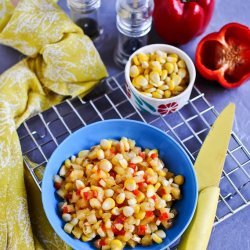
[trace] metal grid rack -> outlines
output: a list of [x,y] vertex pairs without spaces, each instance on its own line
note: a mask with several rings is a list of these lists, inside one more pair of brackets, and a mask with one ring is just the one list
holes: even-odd
[[[23,123],[18,131],[25,163],[35,181],[40,189],[42,176],[47,162],[55,149],[66,137],[76,130],[91,123],[101,120],[116,118],[121,118],[139,120],[157,127],[164,131],[179,142],[189,155],[192,161],[194,162],[204,139],[218,114],[214,107],[207,101],[203,94],[195,87],[193,90],[191,98],[188,104],[178,112],[169,115],[161,116],[155,116],[136,110],[127,97],[124,84],[125,81],[123,72],[116,77],[112,77],[106,80],[89,96],[83,100],[80,98],[68,99],[46,111],[38,114]],[[215,221],[215,225],[221,222],[250,204],[250,155],[248,151],[236,135],[232,133],[226,161],[220,183],[221,192]]]

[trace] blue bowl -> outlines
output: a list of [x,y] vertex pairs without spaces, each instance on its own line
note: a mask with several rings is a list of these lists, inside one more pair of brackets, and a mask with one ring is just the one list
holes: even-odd
[[[160,130],[144,123],[130,120],[108,120],[94,123],[80,129],[71,135],[60,144],[51,157],[46,167],[43,178],[42,185],[42,200],[44,209],[48,219],[55,231],[68,245],[77,250],[83,249],[86,250],[95,249],[93,242],[83,242],[66,233],[63,229],[64,223],[58,211],[58,203],[60,199],[56,193],[53,184],[53,176],[58,173],[60,167],[66,159],[84,149],[89,149],[90,147],[99,143],[101,139],[108,138],[118,139],[124,136],[135,140],[136,144],[144,148],[159,149],[160,157],[171,171],[176,174],[182,174],[185,178],[185,182],[182,188],[182,192],[183,196],[181,200],[176,202],[175,207],[178,211],[178,215],[174,221],[174,225],[167,231],[167,236],[160,245],[156,244],[146,247],[138,245],[135,250],[143,249],[158,250],[163,249],[175,242],[183,233],[189,224],[193,216],[196,206],[198,193],[197,190],[197,182],[192,163],[187,155],[177,142]],[[132,249],[128,247],[124,249]]]

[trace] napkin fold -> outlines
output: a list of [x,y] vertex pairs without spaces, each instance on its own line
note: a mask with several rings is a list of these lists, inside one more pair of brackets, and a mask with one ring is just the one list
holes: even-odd
[[[0,76],[0,184],[1,188],[0,197],[0,249],[67,249],[68,247],[55,233],[48,222],[42,208],[41,195],[32,177],[25,173],[26,178],[24,183],[24,171],[22,154],[16,128],[26,119],[30,116],[60,102],[67,96],[85,95],[94,88],[101,79],[107,76],[107,71],[100,57],[91,40],[83,34],[82,30],[71,21],[52,0],[20,0],[16,9],[9,0],[0,0],[0,43],[10,46],[21,52],[28,57],[15,65]],[[28,191],[26,195],[25,182]]]

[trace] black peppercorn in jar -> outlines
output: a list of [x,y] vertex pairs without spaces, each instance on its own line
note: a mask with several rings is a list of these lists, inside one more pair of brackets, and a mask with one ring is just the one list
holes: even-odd
[[147,43],[148,34],[151,29],[152,21],[152,14],[154,6],[154,0],[117,0],[116,5],[117,19],[116,23],[119,34],[118,41],[114,56],[115,63],[119,66],[125,66],[126,63],[131,54],[132,54],[138,49],[146,45]]
[[100,36],[102,32],[102,30],[99,25],[99,16],[98,18],[99,9],[101,2],[100,0],[68,0],[68,5],[70,9],[72,19],[77,25],[81,27],[85,34],[90,37],[93,41],[96,41]]

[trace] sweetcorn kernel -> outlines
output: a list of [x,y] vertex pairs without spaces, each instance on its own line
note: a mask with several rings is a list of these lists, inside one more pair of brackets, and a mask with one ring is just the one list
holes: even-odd
[[134,66],[131,66],[130,71],[130,77],[134,77],[133,78],[139,75],[139,72],[140,74],[138,67],[136,65],[132,65]]
[[[149,67],[149,63],[145,61],[142,62],[142,67],[143,69],[147,69]],[[145,73],[145,72],[144,71],[144,73]]]
[[149,77],[152,82],[156,84],[157,84],[161,81],[159,73],[156,71],[152,71],[151,73],[150,71]]
[[134,58],[132,60],[134,64],[138,66],[139,64],[140,66],[140,63],[137,56],[134,56]]
[[112,142],[110,140],[104,139],[102,140],[101,140],[100,144],[102,149],[105,150],[107,150],[111,148],[112,144]]
[[72,233],[70,232],[74,229],[72,228],[75,226],[70,223],[66,223],[64,227],[64,231],[68,233]]
[[68,159],[67,159],[64,164],[65,164],[65,165],[68,169],[71,165],[71,161]]
[[146,62],[149,60],[148,55],[147,55],[144,53],[139,53],[137,57],[138,57],[138,58],[141,63]]
[[136,213],[135,214],[136,219],[143,220],[146,215],[146,212],[144,211],[138,211],[140,212]]
[[137,203],[134,207],[134,210],[135,214],[138,214],[140,210],[140,207]]
[[124,183],[125,188],[130,191],[134,191],[136,188],[136,183],[134,179],[127,179]]
[[162,99],[162,95],[157,92],[153,92],[152,95],[153,97],[158,99]]
[[171,91],[170,90],[166,90],[164,93],[164,97],[166,98],[170,98],[171,96]]
[[178,175],[174,177],[174,182],[179,185],[182,185],[184,182],[184,177],[182,175]]
[[145,199],[145,197],[144,193],[143,193],[139,191],[138,195],[136,197],[137,202],[140,203]]
[[116,201],[118,204],[122,204],[124,202],[125,198],[125,193],[121,193],[116,197]]
[[111,250],[121,250],[123,247],[123,245],[121,241],[117,239],[113,239],[110,243]]
[[174,86],[175,86],[179,85],[181,81],[181,77],[179,75],[175,74],[172,75],[172,79]]
[[168,82],[169,90],[173,91],[171,90],[174,90],[175,86],[175,85],[173,80],[170,80],[169,84]]
[[[178,95],[187,87],[188,79],[188,72],[186,64],[184,60],[180,58],[177,54],[173,53],[167,55],[167,53],[160,50],[158,50],[149,54],[141,53],[133,57],[132,61],[132,65],[130,69],[130,74],[132,83],[143,95],[154,98],[160,99]],[[179,84],[181,88],[175,88],[179,86]]]
[[101,204],[99,200],[95,198],[91,198],[93,199],[90,199],[90,206],[93,208],[97,208],[97,209],[101,208]]
[[123,212],[124,216],[128,217],[133,215],[134,211],[134,208],[129,206],[125,206],[123,209]]
[[151,237],[152,237],[153,241],[154,241],[158,244],[162,243],[162,240],[157,234],[153,233]]
[[112,165],[110,161],[106,159],[102,159],[99,164],[100,169],[106,172],[108,172],[112,169]]
[[136,86],[145,87],[148,85],[148,81],[144,76],[140,75],[136,77],[135,77],[133,82]]
[[152,197],[155,193],[155,189],[153,185],[148,185],[147,188],[147,193],[146,193],[148,198]]
[[182,68],[186,68],[186,64],[185,64],[184,60],[181,60],[177,63],[178,67]]
[[105,199],[105,200],[102,205],[102,209],[105,210],[110,210],[115,207],[115,202],[112,198],[109,198]]
[[179,68],[178,75],[182,78],[186,77],[187,73],[186,69],[182,68],[180,70]]
[[142,238],[141,243],[143,246],[147,246],[152,244],[152,239],[150,235],[146,235]]

